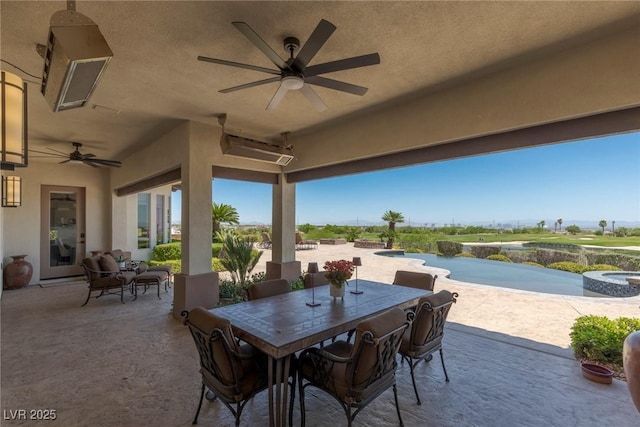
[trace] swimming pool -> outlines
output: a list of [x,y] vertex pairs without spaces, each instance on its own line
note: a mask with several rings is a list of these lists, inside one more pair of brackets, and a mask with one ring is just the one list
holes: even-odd
[[515,263],[511,263],[464,257],[445,257],[428,254],[408,253],[404,254],[388,252],[390,253],[379,253],[379,255],[420,259],[425,261],[425,265],[445,269],[451,271],[450,278],[455,280],[499,287],[554,294],[596,297],[609,297],[609,296],[584,289],[582,275],[573,273]]

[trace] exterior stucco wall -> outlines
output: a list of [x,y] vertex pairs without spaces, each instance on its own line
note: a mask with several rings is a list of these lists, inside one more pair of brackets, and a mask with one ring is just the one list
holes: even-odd
[[293,134],[290,139],[299,158],[284,169],[289,172],[345,161],[370,157],[384,153],[391,153],[541,124],[639,105],[640,95],[640,56],[637,49],[640,44],[640,29],[634,29],[585,45],[564,51],[477,79],[468,83],[417,96],[371,112],[366,115],[348,118],[305,134]]
[[[22,206],[15,208],[3,208],[2,217],[2,233],[3,257],[15,254],[28,254],[27,260],[33,265],[34,271],[31,284],[39,283],[40,277],[40,217],[41,213],[40,194],[42,185],[78,186],[86,188],[86,247],[88,251],[94,248],[101,248],[110,247],[110,210],[108,170],[101,168],[96,169],[81,165],[31,162],[27,168],[18,168],[10,174],[23,177],[23,201]],[[77,254],[79,259],[83,254]]]

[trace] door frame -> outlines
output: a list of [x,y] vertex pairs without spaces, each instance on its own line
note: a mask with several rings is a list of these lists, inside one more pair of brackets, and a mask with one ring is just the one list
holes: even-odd
[[[42,184],[41,188],[40,219],[41,217],[40,248],[40,279],[50,279],[77,276],[85,274],[80,264],[86,253],[85,225],[86,223],[86,188],[82,187],[49,185]],[[51,205],[50,194],[53,192],[62,192],[75,195],[76,200],[75,207],[75,224],[76,228],[75,243],[75,257],[69,265],[52,266],[51,259],[50,227],[51,215]]]

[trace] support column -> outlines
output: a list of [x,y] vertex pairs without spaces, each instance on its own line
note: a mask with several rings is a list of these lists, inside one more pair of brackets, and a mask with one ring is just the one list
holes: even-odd
[[219,302],[219,282],[217,272],[211,272],[211,259],[212,229],[211,218],[212,188],[212,177],[210,159],[207,149],[211,142],[209,135],[205,138],[193,129],[193,124],[190,124],[189,140],[184,150],[184,156],[181,167],[181,185],[182,195],[181,218],[182,239],[181,246],[181,273],[175,276],[173,314],[175,319],[181,319],[181,312],[199,306],[206,308],[212,308]]
[[301,272],[301,266],[300,262],[295,260],[295,184],[286,182],[286,176],[280,173],[278,183],[279,184],[273,185],[272,194],[272,260],[266,264],[266,273],[268,279],[279,278],[284,278],[291,281],[297,280],[300,276]]

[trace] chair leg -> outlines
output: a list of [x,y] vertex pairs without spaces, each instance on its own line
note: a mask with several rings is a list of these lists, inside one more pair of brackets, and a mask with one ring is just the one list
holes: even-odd
[[414,368],[416,364],[420,362],[420,360],[417,361],[414,365],[413,360],[410,356],[408,359],[408,363],[410,368],[410,370],[413,386],[417,401],[417,405],[421,405],[421,401],[419,395],[415,379]]
[[192,425],[196,425],[199,414],[201,408],[204,395],[205,391],[205,387],[204,382],[201,387],[201,393],[198,406],[197,409]]
[[399,423],[400,427],[403,427],[403,421],[401,415],[401,413],[399,407],[397,391],[397,387],[395,382],[394,381],[393,388],[394,396],[397,413],[399,419]]
[[301,427],[305,426],[306,419],[305,415],[304,394],[304,390],[302,374],[298,373],[299,396],[300,403],[301,419]]
[[296,377],[295,373],[294,372],[291,383],[290,382],[291,388],[291,395],[289,405],[289,425],[293,427],[293,412],[295,400]]
[[443,356],[443,353],[442,346],[439,350],[441,361],[444,373],[445,373],[445,376],[446,382],[449,382],[449,378],[446,369]]
[[90,298],[91,294],[91,289],[89,289],[88,295],[86,301],[80,306],[83,307],[88,303],[88,302]]

